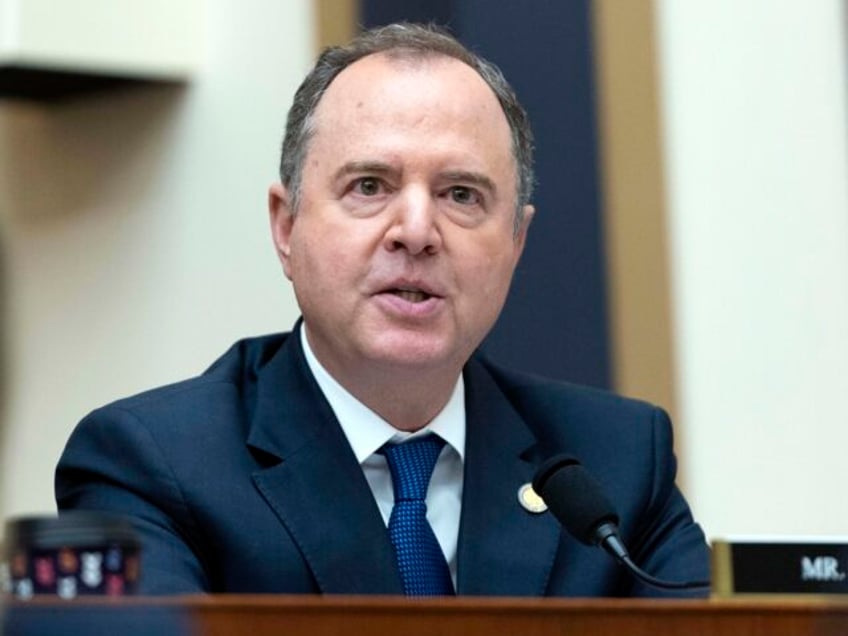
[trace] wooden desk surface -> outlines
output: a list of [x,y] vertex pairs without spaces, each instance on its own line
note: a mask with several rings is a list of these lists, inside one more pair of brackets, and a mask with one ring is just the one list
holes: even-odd
[[848,636],[848,600],[802,599],[667,601],[596,599],[529,599],[465,598],[408,600],[395,598],[226,596],[203,598],[186,598],[183,603],[196,617],[203,636],[231,636],[237,634],[260,636],[284,634],[288,636],[377,636],[392,634],[407,636],[488,636],[495,635],[538,636],[569,635],[592,636],[676,636],[781,636],[785,635]]
[[19,607],[52,608],[59,616],[64,608],[96,612],[100,609],[115,611],[129,607],[137,611],[140,607],[177,609],[191,617],[198,636],[565,636],[848,636],[848,599],[782,598],[736,600],[668,601],[621,599],[566,599],[460,598],[409,600],[395,597],[293,596],[224,595],[159,598],[135,598],[117,601],[107,599],[62,601],[40,599],[15,605]]

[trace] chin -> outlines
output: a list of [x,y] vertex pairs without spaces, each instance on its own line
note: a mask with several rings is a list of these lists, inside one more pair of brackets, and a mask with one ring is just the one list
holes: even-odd
[[429,341],[422,341],[413,337],[408,337],[404,339],[395,339],[391,342],[384,341],[371,349],[371,358],[393,367],[415,369],[415,368],[428,369],[439,367],[461,366],[457,359],[455,346]]

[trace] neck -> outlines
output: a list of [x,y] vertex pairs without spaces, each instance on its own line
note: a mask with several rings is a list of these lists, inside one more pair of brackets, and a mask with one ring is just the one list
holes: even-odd
[[356,381],[349,384],[340,382],[345,389],[398,430],[414,432],[429,424],[443,409],[450,399],[456,385],[460,370],[453,373],[442,372],[435,374],[410,373],[408,378],[395,370],[385,374],[374,374],[370,377],[359,376]]
[[458,363],[450,367],[428,368],[373,364],[365,366],[359,364],[346,366],[335,358],[323,356],[313,347],[305,329],[301,334],[304,350],[308,358],[312,358],[329,376],[345,390],[395,428],[402,431],[414,432],[429,424],[443,409],[451,398],[463,367]]

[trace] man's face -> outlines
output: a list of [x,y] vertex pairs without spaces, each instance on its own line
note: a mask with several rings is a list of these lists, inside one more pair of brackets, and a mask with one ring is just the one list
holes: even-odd
[[410,371],[441,371],[455,375],[494,323],[502,307],[533,210],[528,205],[524,227],[514,235],[516,176],[508,125],[494,93],[470,67],[452,58],[437,57],[424,61],[396,60],[380,54],[363,58],[341,72],[327,89],[315,113],[315,130],[304,165],[300,207],[293,216],[288,207],[288,193],[277,183],[270,192],[272,231],[285,272],[293,282],[313,350],[324,366],[341,381],[370,370],[403,373]]

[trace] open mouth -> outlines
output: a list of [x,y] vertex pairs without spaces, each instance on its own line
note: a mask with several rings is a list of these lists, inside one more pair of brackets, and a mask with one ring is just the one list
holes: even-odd
[[420,303],[425,301],[432,297],[432,295],[420,290],[393,289],[388,292],[399,297],[408,302],[415,303]]

